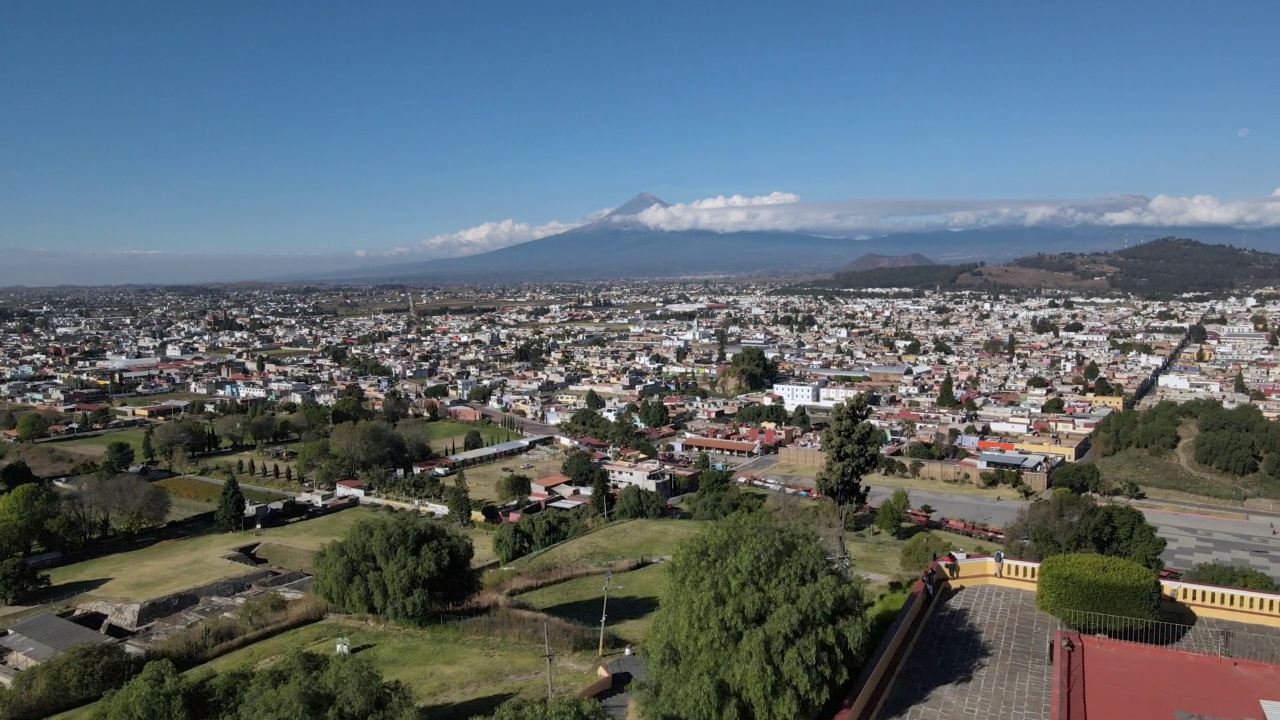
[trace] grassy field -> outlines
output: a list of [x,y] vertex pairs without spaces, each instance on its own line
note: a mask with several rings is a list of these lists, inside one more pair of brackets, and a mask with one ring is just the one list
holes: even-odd
[[552,567],[571,567],[599,565],[618,560],[646,557],[670,556],[682,540],[697,532],[703,526],[702,522],[687,520],[634,520],[612,524],[597,531],[554,547],[539,555],[517,561],[515,565],[523,569],[538,569]]
[[221,578],[245,574],[251,570],[247,566],[222,559],[234,548],[257,542],[273,542],[305,550],[313,550],[325,542],[338,538],[357,520],[370,514],[368,510],[357,508],[281,527],[264,529],[259,536],[252,531],[237,533],[212,533],[159,542],[133,551],[113,554],[49,570],[54,593],[75,588],[83,589],[91,597],[125,600],[142,600]]
[[38,477],[55,477],[70,474],[75,467],[90,459],[80,453],[61,449],[49,443],[31,444],[18,444],[0,443],[0,466],[21,460],[26,463]]
[[1194,472],[1178,461],[1177,455],[1173,452],[1158,456],[1152,456],[1144,450],[1131,449],[1095,461],[1105,481],[1122,486],[1128,480],[1135,481],[1148,496],[1184,500],[1209,498],[1238,503],[1252,497],[1280,498],[1280,484],[1260,474],[1241,477],[1224,474],[1208,468],[1196,467]]
[[[661,563],[630,572],[614,574],[610,584],[607,628],[626,643],[641,643],[647,638],[656,612],[667,585],[666,569]],[[544,612],[589,625],[597,625],[600,618],[604,578],[598,574],[566,581],[517,596],[518,600]]]
[[522,436],[517,432],[509,431],[497,425],[479,423],[473,424],[450,420],[442,420],[428,424],[428,434],[433,448],[438,452],[447,452],[452,444],[456,444],[458,453],[463,451],[463,439],[470,430],[478,430],[486,442],[503,442],[509,439],[518,439]]
[[68,440],[60,440],[49,443],[61,449],[84,454],[93,458],[100,458],[103,454],[107,445],[114,442],[127,442],[133,449],[137,460],[142,461],[142,442],[145,431],[141,428],[130,428],[86,437],[73,438]]
[[[235,651],[187,672],[188,677],[203,677],[214,671],[222,672],[243,667],[262,667],[289,650],[303,650],[332,655],[338,637],[347,637],[353,652],[368,658],[387,678],[405,682],[426,716],[435,720],[462,720],[491,713],[499,704],[513,697],[546,697],[546,667],[541,646],[468,636],[450,627],[409,628],[333,618],[295,629]],[[557,652],[552,671],[554,691],[559,696],[573,695],[594,680],[598,657],[589,652]],[[52,717],[56,720],[88,720],[97,706],[93,704]]]
[[[354,651],[370,659],[385,677],[405,682],[431,718],[466,718],[474,714],[487,714],[499,703],[513,696],[544,697],[546,690],[545,663],[541,646],[466,636],[450,627],[409,628],[330,619],[290,631],[213,660],[207,667],[221,671],[247,666],[255,667],[288,650],[299,649],[331,654],[337,638],[347,637]],[[594,653],[558,652],[553,670],[553,681],[557,694],[572,694],[591,682],[597,665]]]
[[[222,485],[180,476],[157,481],[153,484],[165,488],[174,497],[212,505],[218,503],[222,490]],[[242,492],[245,498],[258,502],[272,502],[282,499],[284,495],[243,488]]]
[[181,520],[207,512],[211,512],[215,509],[215,505],[207,503],[175,496],[171,492],[170,496],[171,504],[170,512],[166,518],[166,521]]
[[[1010,488],[984,488],[971,483],[948,483],[935,480],[887,475],[877,473],[866,477],[863,484],[875,487],[905,488],[911,490],[926,490],[993,498],[1000,494],[1006,497],[1016,494]],[[821,468],[817,466],[802,465],[787,463],[776,463],[765,469],[753,473],[762,476],[777,475],[813,479]]]
[[[499,478],[508,473],[503,472],[502,468],[510,468],[513,473],[522,473],[534,479],[560,472],[563,461],[558,454],[555,459],[539,461],[531,460],[523,456],[515,456],[502,459],[497,462],[465,468],[465,472],[470,494],[476,507],[480,507],[486,502],[497,502],[496,486]],[[523,469],[523,464],[532,464],[533,468]],[[453,478],[445,478],[445,484],[451,483]]]

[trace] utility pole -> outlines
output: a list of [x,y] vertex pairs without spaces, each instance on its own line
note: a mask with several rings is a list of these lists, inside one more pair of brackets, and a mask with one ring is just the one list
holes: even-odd
[[607,616],[607,605],[608,593],[612,575],[612,571],[607,571],[605,577],[605,582],[603,590],[602,616],[601,621],[598,652],[599,656],[603,657],[604,653],[604,643],[605,627]]
[[553,694],[552,673],[552,663],[554,656],[549,647],[549,639],[548,624],[544,621],[544,653],[543,657],[546,661],[547,665],[547,699],[549,703],[552,699]]

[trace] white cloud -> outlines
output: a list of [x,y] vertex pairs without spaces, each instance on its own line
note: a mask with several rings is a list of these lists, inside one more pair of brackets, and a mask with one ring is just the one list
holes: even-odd
[[481,253],[564,232],[583,225],[603,217],[609,211],[605,209],[574,222],[552,221],[538,226],[509,219],[483,223],[477,226],[454,232],[439,234],[422,240],[410,246],[399,246],[383,251],[359,250],[354,253],[360,257],[392,256],[414,254],[432,258],[455,257]]
[[[668,206],[654,205],[632,216],[610,218],[620,224],[670,231],[697,230],[715,232],[750,231],[800,232],[835,237],[855,237],[897,232],[990,227],[1099,225],[1104,226],[1183,226],[1280,227],[1280,188],[1269,196],[1228,201],[1207,194],[1188,197],[1129,195],[1078,200],[1044,199],[893,199],[805,202],[795,193],[775,192],[762,196],[722,195]],[[509,219],[485,223],[465,230],[433,236],[414,244],[378,251],[360,250],[356,254],[362,257],[414,255],[423,259],[477,254],[563,232],[603,218],[609,210],[602,210],[576,221],[533,225]]]

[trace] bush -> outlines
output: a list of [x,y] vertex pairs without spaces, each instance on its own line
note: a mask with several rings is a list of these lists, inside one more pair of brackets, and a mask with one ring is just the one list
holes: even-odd
[[952,544],[947,538],[929,533],[918,533],[909,539],[903,547],[900,554],[902,569],[906,572],[922,572],[935,557],[943,556],[953,549]]
[[1272,591],[1280,590],[1280,586],[1264,573],[1255,569],[1236,566],[1221,562],[1196,564],[1193,568],[1183,575],[1182,579],[1187,582],[1203,583],[1247,590]]
[[[1124,629],[1140,627],[1147,622],[1158,619],[1160,610],[1160,588],[1156,572],[1126,559],[1093,554],[1080,553],[1050,556],[1040,564],[1036,606],[1079,630],[1100,629],[1099,619],[1080,615],[1090,613],[1108,616],[1105,629]],[[1115,616],[1130,620],[1117,622]]]

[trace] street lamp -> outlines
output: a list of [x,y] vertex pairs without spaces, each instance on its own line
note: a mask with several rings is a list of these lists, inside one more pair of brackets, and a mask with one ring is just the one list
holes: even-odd
[[605,583],[603,589],[602,613],[600,631],[598,653],[601,658],[604,654],[604,641],[605,627],[607,616],[607,603],[612,575],[612,571],[607,571],[605,575]]

